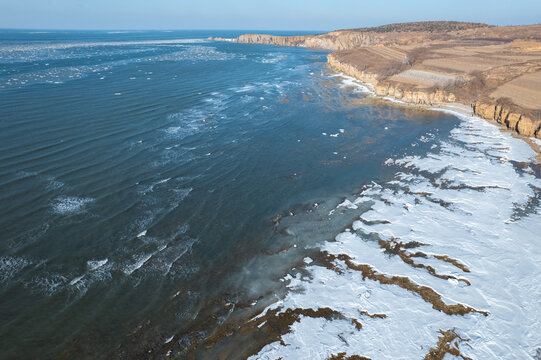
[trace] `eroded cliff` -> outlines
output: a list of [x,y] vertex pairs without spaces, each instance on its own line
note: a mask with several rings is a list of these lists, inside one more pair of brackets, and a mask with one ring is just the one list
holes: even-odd
[[532,137],[541,138],[541,119],[535,118],[530,114],[520,112],[514,112],[512,108],[508,106],[496,103],[484,103],[481,101],[476,101],[471,104],[474,114],[482,118],[489,120],[494,120],[503,126],[516,132],[523,135]]

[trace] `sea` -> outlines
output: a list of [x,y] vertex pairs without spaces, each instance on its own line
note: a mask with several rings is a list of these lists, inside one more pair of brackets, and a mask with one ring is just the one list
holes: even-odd
[[[536,154],[526,142],[483,120],[451,111],[407,108],[395,103],[375,101],[369,88],[325,65],[328,51],[215,41],[208,37],[233,38],[248,31],[54,31],[0,30],[0,359],[344,359],[354,355],[377,359],[422,359],[441,342],[459,350],[463,356],[482,359],[541,359],[541,176]],[[270,32],[276,35],[307,34],[311,32]]]

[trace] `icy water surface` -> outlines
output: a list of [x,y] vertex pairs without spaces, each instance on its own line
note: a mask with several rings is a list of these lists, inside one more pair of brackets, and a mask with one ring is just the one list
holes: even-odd
[[[331,73],[325,66],[327,52],[208,41],[208,36],[235,37],[235,32],[44,32],[2,31],[0,38],[0,336],[1,358],[204,358],[324,359],[343,352],[377,358],[423,358],[446,330],[465,355],[486,358],[533,356],[539,344],[539,233],[539,181],[529,148],[483,121],[443,113],[411,111],[389,106],[352,106],[353,102],[367,96],[349,80]],[[454,314],[444,306],[460,302],[463,314]],[[416,286],[427,286],[430,297],[423,297]],[[406,278],[399,284],[387,279],[394,275]]]

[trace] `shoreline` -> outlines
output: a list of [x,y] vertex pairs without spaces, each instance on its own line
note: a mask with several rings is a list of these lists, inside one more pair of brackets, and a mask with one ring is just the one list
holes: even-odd
[[[516,325],[504,320],[508,307],[520,306],[519,316],[528,317],[529,308],[517,298],[504,293],[503,300],[512,299],[501,308],[502,292],[491,284],[501,282],[500,289],[522,276],[520,266],[501,267],[501,253],[520,251],[511,258],[520,262],[522,249],[504,236],[490,237],[504,232],[527,239],[535,221],[527,216],[509,221],[507,208],[501,204],[523,194],[521,186],[535,183],[532,177],[526,184],[524,175],[518,173],[524,163],[531,162],[533,156],[523,137],[475,115],[468,106],[460,103],[434,104],[411,104],[389,97],[382,97],[372,91],[373,86],[343,73],[335,73],[330,75],[345,78],[343,87],[358,86],[362,92],[372,94],[363,105],[383,103],[397,107],[449,113],[459,117],[460,123],[451,135],[464,145],[446,144],[427,157],[405,156],[390,157],[386,165],[396,165],[430,173],[440,181],[435,181],[429,176],[409,172],[388,183],[373,183],[339,205],[347,211],[360,212],[359,219],[321,247],[320,252],[306,259],[305,269],[312,277],[287,275],[283,280],[290,281],[288,288],[304,290],[292,291],[246,323],[253,328],[271,327],[281,329],[273,340],[248,359],[269,358],[295,358],[302,354],[313,357],[314,351],[305,347],[314,341],[325,342],[325,346],[318,349],[321,358],[334,359],[350,357],[377,358],[383,348],[394,358],[405,352],[426,357],[453,343],[457,354],[464,358],[482,358],[473,354],[484,354],[483,344],[498,343],[491,354],[502,355],[518,345],[513,336],[508,336]],[[519,342],[521,356],[536,351],[536,343]],[[381,326],[397,335],[391,339],[380,338]],[[505,327],[507,333],[503,339],[495,328]],[[471,337],[468,330],[478,336],[471,345],[466,345]],[[448,185],[456,172],[459,184]],[[368,210],[359,210],[362,204],[373,202]],[[420,253],[409,248],[431,246]],[[401,288],[401,293],[389,291],[390,285]],[[488,149],[493,152],[497,160],[486,154]],[[495,245],[506,251],[491,251]],[[411,316],[412,309],[420,309],[417,315]],[[469,248],[473,240],[479,248]],[[506,275],[499,277],[500,271],[508,271]],[[531,203],[530,199],[522,198],[522,202]],[[427,216],[428,211],[439,216]],[[416,340],[416,346],[406,347]],[[531,170],[526,176],[535,176]],[[425,296],[428,291],[435,296]]]
[[[308,272],[321,282],[332,279],[330,282],[343,286],[336,289],[346,296],[359,294],[348,302],[356,304],[354,309],[350,309],[335,301],[332,286],[317,289],[317,293],[322,294],[323,301],[311,301],[319,297],[305,297],[289,290],[276,301],[267,305],[255,315],[218,325],[212,335],[201,343],[195,351],[206,349],[229,349],[222,341],[232,336],[252,336],[264,340],[261,349],[258,342],[251,350],[249,359],[256,359],[274,355],[268,358],[280,358],[297,345],[306,345],[306,341],[294,342],[296,336],[303,336],[303,325],[315,322],[322,325],[313,326],[318,329],[337,321],[341,322],[336,328],[340,329],[338,334],[325,335],[325,340],[334,342],[332,346],[319,353],[321,358],[334,359],[341,354],[346,354],[335,349],[342,349],[344,342],[348,348],[349,335],[354,339],[358,333],[362,336],[376,327],[378,321],[392,321],[406,312],[399,305],[403,300],[408,302],[407,310],[417,306],[428,311],[436,310],[434,317],[442,324],[440,331],[425,332],[421,348],[415,350],[427,357],[434,349],[445,346],[445,342],[438,339],[439,333],[450,342],[455,337],[464,342],[468,341],[459,330],[455,333],[455,322],[463,325],[473,316],[480,318],[487,317],[492,318],[484,304],[477,303],[472,306],[468,305],[476,299],[465,297],[467,301],[459,302],[449,299],[448,289],[443,288],[437,284],[442,279],[455,291],[464,297],[467,288],[472,285],[466,277],[470,275],[469,265],[474,261],[458,249],[443,248],[442,244],[433,244],[441,249],[429,251],[425,258],[430,258],[442,268],[446,266],[454,266],[466,274],[454,272],[431,273],[429,269],[427,277],[421,282],[414,271],[431,268],[428,262],[413,266],[413,269],[395,267],[390,256],[373,264],[371,260],[363,260],[353,244],[355,230],[381,225],[392,226],[390,220],[399,224],[402,216],[390,217],[396,212],[388,213],[389,217],[365,217],[371,212],[364,210],[361,219],[367,218],[363,224],[358,219],[346,227],[332,240],[327,240],[295,266],[303,271],[288,273],[279,281],[288,282],[287,288],[309,287],[306,292],[310,295],[311,284],[303,282],[303,275]],[[490,126],[485,120],[473,114],[471,108],[462,103],[422,104],[407,103],[392,97],[377,95],[373,89],[373,85],[339,72],[332,71],[329,76],[344,79],[342,87],[358,87],[368,96],[351,106],[384,104],[401,108],[428,112],[437,111],[452,114],[460,119],[456,129],[459,134],[463,132],[462,125],[475,122],[477,128],[484,128],[488,134],[501,132],[500,136],[504,137],[505,132],[501,131],[501,127]],[[434,206],[442,212],[452,211],[452,199],[442,200],[446,194],[437,194],[442,188],[429,188],[438,195],[433,199],[427,192],[407,188],[408,184],[404,183],[404,196],[416,196],[416,201],[397,205],[396,199],[378,198],[378,196],[389,196],[377,183],[361,188],[360,192],[347,198],[329,213],[328,217],[335,216],[335,210],[356,211],[367,201],[374,201],[382,212],[389,208],[404,209],[406,214],[415,213],[410,210],[418,206]],[[358,304],[359,298],[378,297],[379,286],[392,286],[406,293],[398,297],[399,302],[395,303],[396,309],[382,309],[372,305]],[[360,273],[372,286],[361,287],[355,292],[347,281],[340,277],[345,271],[353,275]],[[462,171],[472,177],[461,190],[471,190],[474,194],[481,192],[474,179],[482,172],[452,169],[450,171]],[[377,244],[381,248],[369,254],[376,256],[389,252],[391,246],[400,245],[404,247],[404,243],[393,243],[393,240],[382,240]],[[391,162],[384,165],[416,163],[415,157],[390,157]],[[399,249],[398,256],[392,259],[404,260],[405,265],[410,265],[408,249]],[[489,166],[501,166],[505,169],[511,167],[511,162],[489,159]],[[174,335],[167,339],[163,347],[170,354],[177,339]],[[504,191],[496,184],[490,183],[487,187],[488,191]],[[458,217],[464,213],[457,212],[457,223],[461,226],[465,221]],[[406,315],[399,321],[406,320],[405,323],[414,323]],[[453,159],[446,166],[462,158],[453,154]],[[287,247],[274,254],[282,254],[288,251],[291,247]],[[404,276],[397,280],[398,270],[404,271]],[[306,331],[310,338],[317,338],[317,334]],[[477,275],[474,264],[472,276],[475,280]],[[411,242],[414,246],[426,246],[429,244],[418,244]],[[479,164],[475,163],[469,170],[476,169]],[[448,159],[443,157],[438,161],[445,163]],[[522,142],[518,148],[528,148]],[[366,253],[375,250],[367,246]],[[292,352],[287,358],[296,358]],[[463,166],[467,168],[471,163],[466,162]],[[350,330],[347,336],[341,331]],[[416,166],[423,169],[420,161]],[[445,317],[453,315],[452,321]],[[494,182],[495,176],[488,176]],[[431,296],[423,296],[427,291]],[[457,188],[449,188],[450,192]],[[277,224],[281,217],[277,218]]]
[[462,103],[456,102],[451,102],[428,104],[407,102],[390,95],[378,95],[374,84],[368,81],[364,81],[352,75],[347,74],[340,69],[334,66],[330,61],[326,63],[336,75],[347,79],[351,82],[345,86],[355,86],[362,87],[363,91],[371,96],[366,102],[358,105],[366,105],[370,104],[370,100],[374,100],[393,106],[413,109],[437,111],[476,118],[480,120],[488,122],[499,127],[500,131],[508,133],[514,137],[524,141],[536,152],[536,160],[541,166],[541,140],[534,137],[519,134],[511,129],[503,126],[495,120],[483,118],[476,114],[472,108]]
[[[262,44],[289,47],[301,47],[315,49],[324,49],[328,50],[327,63],[340,71],[365,83],[371,83],[377,96],[396,98],[406,103],[434,106],[449,103],[460,103],[470,107],[475,115],[485,120],[493,121],[499,125],[523,136],[541,139],[541,34],[541,25],[505,26],[493,26],[477,23],[436,21],[392,24],[378,27],[340,30],[316,35],[279,36],[260,34],[245,34],[233,39],[209,38],[213,40],[247,44]],[[529,141],[538,145],[537,141]]]

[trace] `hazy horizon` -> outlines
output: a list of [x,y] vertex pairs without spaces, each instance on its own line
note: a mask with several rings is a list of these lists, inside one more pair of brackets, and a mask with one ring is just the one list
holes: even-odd
[[351,0],[329,1],[285,0],[251,2],[247,0],[228,1],[204,0],[194,3],[182,1],[157,0],[150,4],[141,0],[130,1],[122,0],[111,2],[97,0],[90,3],[80,0],[55,0],[47,3],[37,0],[23,0],[16,2],[0,0],[0,29],[75,30],[246,30],[327,31],[341,29],[376,26],[393,23],[421,21],[439,21],[443,20],[487,23],[491,25],[528,25],[541,23],[541,3],[530,0],[518,1],[512,4],[503,0],[493,1],[483,0],[474,2],[462,0],[446,3],[435,3],[425,0],[410,2],[395,0],[377,3]]

